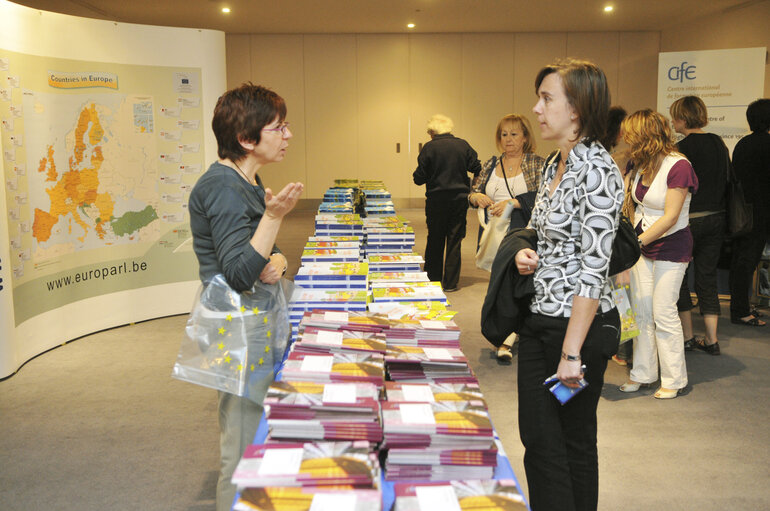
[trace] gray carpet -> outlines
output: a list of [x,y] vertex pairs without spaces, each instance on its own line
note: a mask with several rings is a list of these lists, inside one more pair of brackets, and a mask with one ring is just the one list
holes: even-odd
[[[169,378],[187,316],[173,316],[96,333],[38,356],[0,384],[0,510],[212,510],[219,456],[215,392]],[[685,395],[670,401],[653,400],[652,389],[626,396],[616,389],[628,372],[610,361],[599,409],[600,510],[770,510],[770,493],[767,482],[770,471],[770,435],[768,401],[770,386],[770,328],[749,328],[730,324],[725,303],[719,331],[722,356],[713,357],[701,352],[686,354],[690,384]],[[449,295],[463,333],[462,346],[480,380],[495,425],[518,478],[526,490],[517,422],[516,365],[500,364],[479,331],[479,314],[489,275],[473,266],[476,231],[475,214],[469,212],[468,235],[463,245],[464,262],[459,291]],[[301,247],[312,230],[312,212],[298,211],[285,221],[278,242],[291,261],[288,275],[296,272]],[[402,210],[415,227],[418,252],[423,250],[426,235],[422,210]],[[696,332],[702,331],[702,321],[694,314]]]

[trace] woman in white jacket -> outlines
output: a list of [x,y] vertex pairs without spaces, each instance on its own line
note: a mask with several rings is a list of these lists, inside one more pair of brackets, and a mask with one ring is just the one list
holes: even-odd
[[690,200],[698,185],[697,178],[689,161],[676,151],[668,120],[658,113],[648,109],[631,114],[622,124],[623,137],[630,147],[630,158],[634,167],[629,175],[624,211],[633,220],[642,250],[642,256],[631,272],[632,290],[640,306],[639,324],[641,333],[634,341],[633,367],[628,381],[619,387],[622,392],[637,392],[641,386],[657,382],[659,369],[661,385],[653,397],[660,399],[674,399],[687,384],[682,328],[676,305],[683,276],[692,255],[692,237],[688,224]]

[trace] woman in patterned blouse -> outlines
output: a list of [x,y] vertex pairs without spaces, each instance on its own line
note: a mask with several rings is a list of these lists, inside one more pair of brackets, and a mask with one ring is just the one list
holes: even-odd
[[[599,140],[604,136],[610,103],[610,94],[604,73],[595,65],[587,61],[565,60],[543,68],[538,74],[535,82],[538,101],[533,109],[537,116],[543,139],[555,142],[560,150],[547,162],[529,226],[538,234],[537,250],[521,249],[514,258],[520,275],[533,275],[535,295],[520,333],[518,379],[520,436],[525,447],[524,461],[532,510],[596,510],[598,499],[597,407],[608,359],[617,350],[620,328],[619,316],[613,304],[608,276],[612,242],[618,226],[623,196],[623,183],[619,170]],[[589,384],[563,406],[542,383],[554,374],[563,385],[577,389],[583,379]]]

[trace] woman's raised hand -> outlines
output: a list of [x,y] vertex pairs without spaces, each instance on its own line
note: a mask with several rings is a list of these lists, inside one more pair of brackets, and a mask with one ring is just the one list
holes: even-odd
[[266,208],[265,215],[273,218],[280,219],[293,209],[302,193],[304,186],[302,183],[288,183],[278,194],[273,195],[271,188],[265,188],[265,200]]

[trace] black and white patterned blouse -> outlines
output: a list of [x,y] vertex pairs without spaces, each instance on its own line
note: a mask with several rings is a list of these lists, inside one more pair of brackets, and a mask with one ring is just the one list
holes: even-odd
[[539,263],[534,274],[535,296],[530,307],[532,312],[554,317],[570,317],[573,297],[578,296],[599,300],[599,311],[606,312],[614,308],[608,274],[612,242],[617,229],[624,195],[622,177],[615,163],[601,144],[595,141],[589,146],[580,141],[569,153],[564,174],[552,196],[549,189],[557,170],[559,158],[555,159],[545,170],[530,221],[529,226],[537,231]]

